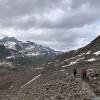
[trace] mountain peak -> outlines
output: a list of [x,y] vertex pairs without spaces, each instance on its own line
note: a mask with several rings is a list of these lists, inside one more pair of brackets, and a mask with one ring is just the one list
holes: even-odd
[[3,37],[0,41],[1,42],[9,42],[7,41],[16,42],[20,42],[14,37],[10,37],[7,36]]

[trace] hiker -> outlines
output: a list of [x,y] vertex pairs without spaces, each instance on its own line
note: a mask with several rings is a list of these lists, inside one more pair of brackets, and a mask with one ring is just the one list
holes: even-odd
[[87,69],[86,72],[87,72],[87,76],[89,80],[94,79],[97,77],[97,74],[95,70],[93,69]]
[[75,78],[77,75],[77,71],[74,67],[73,72]]
[[87,76],[86,69],[82,69],[82,78],[83,80],[87,78]]

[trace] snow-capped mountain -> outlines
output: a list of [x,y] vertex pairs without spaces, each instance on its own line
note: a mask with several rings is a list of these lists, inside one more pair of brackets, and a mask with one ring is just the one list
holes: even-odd
[[44,57],[45,56],[49,58],[53,58],[62,53],[63,52],[56,51],[48,47],[45,47],[41,45],[39,45],[35,43],[30,41],[25,41],[27,42],[20,41],[13,37],[7,37],[7,36],[3,38],[0,40],[0,55],[3,55],[3,51],[4,53],[4,57],[6,57],[6,59],[10,59],[14,58],[15,59],[17,57],[38,57],[36,56],[40,57]]

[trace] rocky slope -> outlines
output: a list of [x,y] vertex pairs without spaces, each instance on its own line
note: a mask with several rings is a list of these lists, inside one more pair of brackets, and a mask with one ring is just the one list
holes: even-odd
[[[47,66],[41,74],[41,76],[34,81],[32,82],[22,89],[20,89],[19,93],[21,94],[20,97],[21,98],[25,98],[23,99],[27,100],[27,97],[30,97],[30,100],[33,98],[34,98],[37,100],[39,100],[39,98],[43,98],[43,100],[81,100],[83,98],[87,100],[99,100],[100,98],[96,96],[100,96],[100,91],[99,87],[100,83],[100,36],[99,36],[89,44],[86,46],[77,50],[71,51],[68,52],[59,56],[53,61],[52,61],[45,65]],[[81,71],[84,67],[86,70],[91,69],[95,71],[96,76],[94,77],[89,77],[88,75],[89,80],[85,81],[82,81],[81,76]],[[78,75],[76,79],[73,77],[73,73],[72,72],[74,67],[77,69],[78,73]],[[97,84],[99,85],[96,85]]]

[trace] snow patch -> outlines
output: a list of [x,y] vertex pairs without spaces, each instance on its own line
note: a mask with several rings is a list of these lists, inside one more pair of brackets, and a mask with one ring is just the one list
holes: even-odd
[[[86,52],[88,53],[82,53],[76,56],[65,60],[66,61],[68,61],[74,59],[78,57],[82,57],[81,56],[88,54],[87,55],[91,53],[91,51]],[[78,58],[80,59],[82,58]],[[82,59],[84,59],[83,57]]]
[[86,54],[87,53],[81,53],[81,54],[77,56],[80,57]]
[[92,59],[84,60],[85,61],[92,62],[97,60],[94,58],[90,58]]
[[16,49],[15,46],[16,43],[14,42],[7,42],[3,45],[5,45],[5,47],[12,49]]
[[72,63],[71,61],[69,65],[73,65],[79,62],[76,61],[72,61]]
[[78,58],[76,61],[76,62],[81,60],[85,58],[86,57],[81,57],[83,58]]
[[87,55],[91,53],[91,51],[89,51],[86,53]]
[[38,67],[34,69],[38,70],[42,70],[44,68],[42,67]]
[[7,59],[13,59],[11,58],[15,59],[15,58],[14,54],[13,56],[9,56],[5,58]]
[[11,85],[11,89],[12,88],[15,86]]
[[48,65],[53,63],[51,62],[49,62]]
[[29,50],[35,49],[35,47],[33,46],[29,46],[31,47],[27,47],[24,49]]
[[69,59],[64,60],[67,61],[77,58],[77,56],[73,57]]
[[70,65],[65,65],[61,67],[64,68]]
[[73,65],[79,62],[73,61],[71,62],[70,63],[70,64],[62,66],[63,68],[69,66]]
[[64,70],[66,69],[63,69],[59,71],[63,72],[66,71]]
[[93,54],[97,56],[100,55],[100,51],[98,51]]
[[38,53],[29,53],[25,55],[29,56],[38,56],[40,54]]

